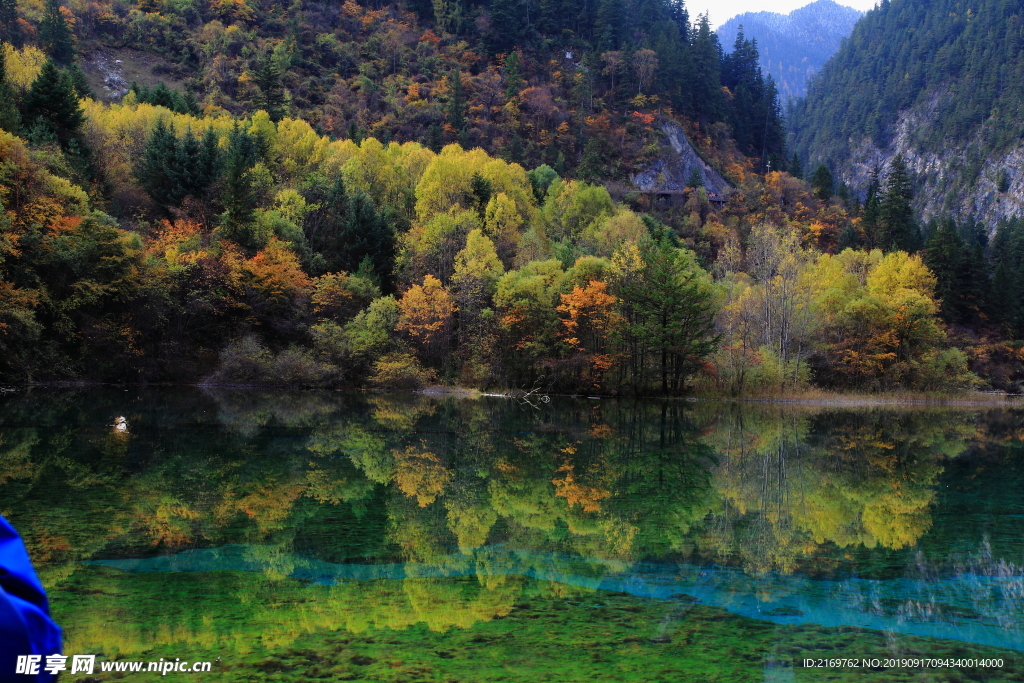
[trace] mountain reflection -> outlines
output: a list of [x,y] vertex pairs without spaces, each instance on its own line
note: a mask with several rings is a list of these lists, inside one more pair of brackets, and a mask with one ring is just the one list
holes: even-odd
[[[964,450],[1020,441],[1020,415],[939,410],[843,410],[711,403],[554,400],[538,409],[495,398],[471,400],[415,395],[217,391],[30,393],[0,402],[0,511],[19,527],[48,587],[91,595],[90,610],[77,612],[70,634],[82,646],[101,642],[125,654],[149,642],[205,643],[246,636],[217,620],[216,609],[182,594],[157,628],[126,617],[129,611],[167,590],[168,575],[133,574],[131,605],[115,598],[126,590],[121,570],[210,571],[201,586],[181,579],[174,590],[223,596],[246,615],[239,620],[271,642],[286,643],[314,628],[400,627],[421,622],[438,631],[501,617],[532,595],[551,591],[591,592],[610,580],[648,582],[657,595],[656,563],[676,581],[692,567],[719,567],[730,583],[772,572],[841,579],[859,571],[887,576],[947,571],[940,560],[949,548],[930,540],[943,472]],[[998,555],[1011,545],[1005,538],[981,560],[980,537],[972,540],[978,576],[1018,576],[1024,557]],[[942,610],[921,596],[898,607],[909,613]],[[110,430],[111,416],[124,414],[131,433]],[[948,591],[956,601],[965,589],[959,584]]]

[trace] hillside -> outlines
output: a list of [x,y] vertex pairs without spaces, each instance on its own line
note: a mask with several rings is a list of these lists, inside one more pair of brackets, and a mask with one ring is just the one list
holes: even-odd
[[723,46],[732,46],[741,31],[746,38],[757,42],[762,70],[774,78],[783,101],[805,95],[808,81],[839,48],[843,38],[849,36],[855,24],[862,16],[861,12],[829,0],[818,0],[786,15],[767,11],[742,13],[722,24],[716,31]]
[[827,163],[843,181],[863,192],[873,168],[885,165],[899,153],[906,160],[915,192],[914,205],[924,221],[951,215],[962,220],[980,219],[991,236],[1000,218],[1024,215],[1024,176],[1022,172],[1024,124],[1024,48],[1020,5],[999,0],[899,0],[883,2],[859,21],[850,38],[812,81],[805,99],[792,105],[788,113],[791,146],[803,157]]
[[[944,248],[918,253],[906,184],[889,178],[878,190],[888,239],[866,246],[859,236],[868,214],[820,168],[808,182],[789,172],[775,84],[761,73],[756,44],[743,38],[725,53],[704,17],[691,23],[682,5],[656,0],[603,0],[595,13],[577,5],[543,5],[539,14],[512,0],[466,5],[260,4],[222,1],[212,4],[2,3],[0,39],[0,381],[201,381],[226,384],[410,389],[434,383],[496,389],[531,386],[570,393],[638,395],[774,393],[805,387],[948,390],[980,385],[1007,388],[1020,381],[1018,349],[999,338],[967,339],[946,328],[949,321],[973,320],[986,293],[962,297],[960,318],[946,317],[943,298],[954,278],[978,272],[947,256],[961,253],[952,237]],[[1020,259],[1007,257],[994,281],[1022,283]],[[1022,231],[1005,232],[1006,254],[1016,254]]]

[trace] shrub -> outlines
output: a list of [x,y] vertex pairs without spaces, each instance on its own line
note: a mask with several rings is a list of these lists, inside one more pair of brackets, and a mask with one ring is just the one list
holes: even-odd
[[417,390],[433,379],[430,372],[424,369],[413,355],[406,353],[388,353],[374,363],[374,372],[370,379],[370,384],[376,388],[388,390]]
[[250,335],[230,344],[221,352],[219,365],[215,373],[205,381],[210,384],[235,384],[291,386],[322,386],[337,380],[339,373],[337,368],[330,364],[317,361],[310,352],[295,348],[286,349],[275,355],[262,344],[256,336]]

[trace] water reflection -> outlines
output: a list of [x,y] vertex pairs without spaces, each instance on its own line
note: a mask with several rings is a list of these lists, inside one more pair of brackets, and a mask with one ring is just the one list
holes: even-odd
[[[840,410],[702,403],[556,400],[533,411],[504,400],[326,393],[155,391],[137,395],[40,392],[0,399],[0,511],[20,528],[49,588],[67,592],[68,633],[76,645],[126,653],[147,651],[154,643],[225,644],[248,651],[257,632],[265,644],[289,645],[305,633],[343,628],[353,632],[424,624],[438,632],[504,619],[526,600],[605,591],[720,607],[737,615],[783,624],[860,627],[1024,649],[1024,507],[1020,501],[1022,416],[1008,411]],[[137,616],[169,591],[183,594],[149,621]],[[674,638],[663,616],[649,638]],[[124,415],[132,430],[110,429],[111,415]]]

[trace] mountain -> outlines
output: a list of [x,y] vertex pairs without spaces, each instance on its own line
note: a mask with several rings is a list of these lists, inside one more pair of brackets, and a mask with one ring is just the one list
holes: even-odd
[[1000,218],[1024,215],[1024,87],[1024,23],[1020,4],[996,0],[884,0],[858,23],[851,36],[812,81],[806,97],[789,108],[790,145],[806,161],[829,164],[839,179],[862,191],[876,165],[884,171],[892,157],[902,154],[910,171],[915,192],[915,206],[924,220],[947,217],[980,220],[991,235]]
[[746,38],[756,40],[760,54],[760,64],[763,71],[774,76],[783,100],[805,95],[807,82],[839,48],[843,38],[849,36],[855,23],[863,16],[860,11],[838,4],[832,0],[818,0],[787,15],[767,11],[742,13],[723,24],[716,30],[722,45],[728,47],[733,45],[741,29]]

